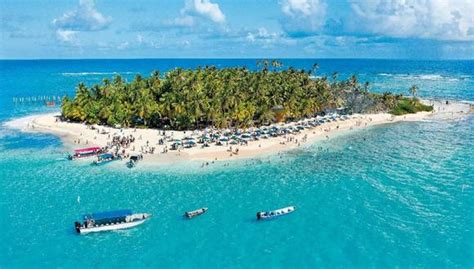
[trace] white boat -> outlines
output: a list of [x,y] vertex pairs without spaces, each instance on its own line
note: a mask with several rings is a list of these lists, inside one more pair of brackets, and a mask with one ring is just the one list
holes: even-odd
[[295,211],[296,209],[296,207],[292,206],[288,206],[290,207],[287,207],[275,210],[269,211],[263,211],[257,212],[257,220],[266,219],[270,219],[274,218],[291,213]]
[[209,209],[207,208],[201,208],[193,211],[189,211],[185,212],[184,216],[190,219],[203,214]]
[[118,211],[113,211],[96,213],[88,214],[83,217],[84,220],[82,224],[76,220],[75,224],[75,228],[77,233],[84,234],[94,232],[98,232],[115,230],[126,229],[134,227],[144,223],[147,219],[151,217],[151,214],[143,213],[134,214],[131,210],[116,210]]

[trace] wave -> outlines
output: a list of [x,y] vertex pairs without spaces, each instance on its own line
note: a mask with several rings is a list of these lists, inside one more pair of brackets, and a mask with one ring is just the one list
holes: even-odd
[[426,75],[419,75],[414,77],[416,77],[423,80],[440,80],[444,78],[443,76],[435,74],[428,74]]
[[68,72],[60,73],[60,75],[67,76],[87,76],[104,75],[109,75],[128,74],[135,74],[136,72],[127,71],[125,72]]
[[471,78],[471,77],[466,75],[462,75],[457,77],[449,76],[445,76],[438,74],[402,74],[382,73],[378,73],[377,76],[389,77],[391,78],[407,80],[421,80],[436,81],[440,80],[453,81],[467,80]]
[[2,126],[8,129],[13,129],[22,130],[26,129],[29,123],[34,120],[37,116],[38,115],[29,115],[31,116],[26,116],[18,118],[11,119],[7,121],[3,122]]

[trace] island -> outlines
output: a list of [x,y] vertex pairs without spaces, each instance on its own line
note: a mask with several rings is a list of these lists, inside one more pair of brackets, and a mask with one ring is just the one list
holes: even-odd
[[417,98],[417,85],[408,89],[409,96],[387,92],[382,94],[369,92],[369,83],[360,83],[355,75],[341,80],[336,72],[330,77],[317,75],[318,64],[307,70],[285,67],[278,61],[261,60],[254,71],[244,67],[219,68],[210,66],[187,69],[177,68],[162,74],[158,71],[153,72],[150,77],[136,76],[132,82],[126,82],[119,74],[111,80],[105,78],[102,83],[88,87],[80,82],[73,98],[64,97],[60,113],[41,115],[19,120],[11,125],[21,126],[24,130],[54,133],[61,136],[69,147],[77,148],[95,146],[127,160],[132,155],[140,155],[146,162],[158,164],[183,160],[201,160],[203,166],[215,161],[251,157],[269,153],[273,154],[305,145],[320,139],[328,139],[337,133],[393,122],[425,119],[436,115],[447,118],[472,112],[471,105],[459,102],[424,100]]

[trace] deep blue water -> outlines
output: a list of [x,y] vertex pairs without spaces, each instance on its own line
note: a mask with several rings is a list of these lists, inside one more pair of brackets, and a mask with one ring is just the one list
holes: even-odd
[[[164,71],[177,67],[191,67],[210,65],[255,67],[255,60],[167,60],[0,61],[0,268],[95,267],[226,268],[230,267],[249,268],[369,268],[472,268],[474,264],[474,142],[474,117],[470,116],[460,120],[401,123],[377,127],[340,135],[329,140],[285,153],[282,159],[272,156],[236,161],[225,167],[220,163],[204,169],[194,162],[158,168],[140,167],[130,172],[122,163],[107,167],[92,167],[86,162],[64,161],[65,151],[60,140],[52,135],[26,134],[4,127],[3,123],[13,118],[58,109],[30,104],[13,104],[13,97],[44,96],[73,94],[75,85],[82,81],[90,85],[118,72],[130,80],[137,73],[147,74],[156,69]],[[338,70],[342,78],[357,73],[361,81],[370,81],[372,92],[392,91],[406,93],[411,84],[417,84],[423,97],[474,101],[474,61],[314,60],[283,60],[286,65],[309,68],[314,62],[319,63],[321,76]],[[153,213],[152,219],[137,229],[83,236],[73,233],[73,222],[86,212],[127,208]],[[254,220],[256,211],[283,207],[291,204],[299,207],[295,213],[274,221],[258,222]],[[210,207],[209,213],[190,221],[182,220],[181,212],[203,206]]]

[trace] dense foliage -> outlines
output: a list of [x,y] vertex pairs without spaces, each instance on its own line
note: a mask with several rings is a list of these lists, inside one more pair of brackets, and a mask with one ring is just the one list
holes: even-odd
[[433,110],[433,106],[425,105],[412,99],[406,98],[402,98],[397,104],[397,105],[389,112],[395,115],[401,115],[420,112],[423,111],[428,111],[428,112]]
[[260,61],[258,71],[252,71],[244,67],[219,69],[213,66],[193,70],[178,68],[168,72],[162,78],[157,70],[147,79],[138,74],[132,82],[127,83],[118,75],[112,81],[104,79],[102,85],[95,85],[89,88],[82,83],[78,85],[76,94],[73,99],[65,97],[62,104],[62,115],[66,120],[96,124],[183,129],[201,128],[206,126],[225,127],[246,127],[312,116],[325,110],[346,105],[353,112],[387,111],[394,108],[401,97],[387,93],[382,95],[368,93],[368,83],[360,84],[355,76],[343,81],[338,81],[335,73],[331,79],[324,77],[314,77],[317,65],[308,71],[291,68],[282,68],[281,63],[274,61]]

